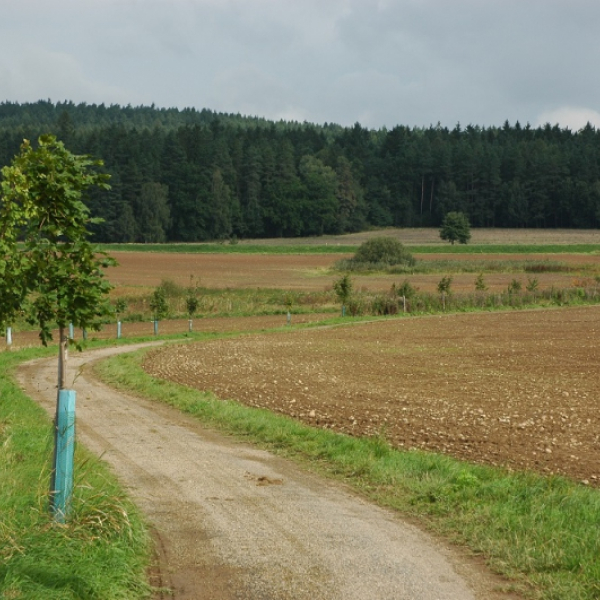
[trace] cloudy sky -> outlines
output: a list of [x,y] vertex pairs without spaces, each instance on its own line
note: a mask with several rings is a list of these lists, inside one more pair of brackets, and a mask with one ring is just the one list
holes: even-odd
[[472,124],[488,126],[517,121],[535,126],[548,122],[577,130],[588,121],[600,128],[600,1],[593,0],[0,0],[0,101],[27,102],[43,99],[93,103],[209,108],[216,111],[319,123],[360,124],[371,128],[409,126]]

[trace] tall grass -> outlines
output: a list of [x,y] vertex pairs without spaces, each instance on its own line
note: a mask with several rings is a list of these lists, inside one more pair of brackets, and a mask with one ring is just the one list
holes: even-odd
[[[198,286],[194,288],[194,294],[197,299],[197,307],[194,315],[199,317],[268,315],[284,315],[291,309],[296,314],[307,313],[331,309],[335,302],[334,291],[310,292],[276,289],[217,289]],[[170,318],[183,318],[187,316],[186,298],[190,292],[188,287],[180,285],[171,280],[163,280],[159,287],[164,290]],[[151,319],[150,303],[151,293],[140,295],[120,296],[126,300],[127,308],[122,317],[123,321],[138,321]]]
[[406,281],[400,288],[393,287],[388,293],[371,294],[363,292],[356,292],[346,305],[350,316],[410,314],[428,314],[442,312],[457,312],[487,310],[502,310],[514,308],[542,307],[596,304],[600,301],[600,285],[589,281],[582,281],[580,286],[568,288],[552,288],[538,289],[535,279],[530,278],[525,290],[519,289],[521,282],[515,279],[507,288],[498,292],[476,291],[469,293],[445,293],[421,292],[412,288],[410,294],[404,295],[399,290],[408,285]]
[[51,422],[45,411],[22,393],[9,375],[17,363],[26,359],[48,355],[47,349],[0,353],[0,478],[0,597],[34,600],[115,599],[150,598],[151,591],[146,575],[151,549],[148,533],[139,514],[105,466],[81,447],[76,447],[75,485],[70,519],[64,526],[54,522],[48,511],[49,474],[53,444],[53,431]]
[[592,264],[581,265],[573,264],[565,264],[558,261],[545,259],[541,260],[513,260],[505,258],[501,260],[488,259],[482,260],[439,259],[418,261],[413,265],[396,265],[392,266],[382,263],[358,263],[348,259],[342,259],[336,262],[334,266],[336,271],[362,273],[381,272],[391,274],[403,274],[407,275],[437,273],[533,273],[597,272],[597,266]]
[[507,587],[522,592],[525,596],[546,600],[592,600],[600,597],[600,538],[597,534],[597,525],[600,520],[600,492],[557,477],[548,478],[530,473],[512,473],[501,469],[466,463],[444,456],[416,451],[403,452],[390,447],[383,437],[360,439],[329,431],[311,428],[286,417],[278,416],[265,410],[248,408],[231,401],[222,401],[207,393],[150,377],[142,369],[143,352],[113,358],[100,364],[97,368],[107,383],[135,391],[158,401],[167,402],[197,417],[209,425],[250,440],[285,456],[293,457],[308,468],[341,479],[377,502],[418,519],[423,525],[483,556],[492,569],[507,578]]

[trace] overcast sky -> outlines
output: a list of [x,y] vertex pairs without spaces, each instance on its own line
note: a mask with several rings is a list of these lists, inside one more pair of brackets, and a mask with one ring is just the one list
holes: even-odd
[[0,0],[0,101],[27,102],[43,100],[167,107],[195,107],[269,118],[349,125],[358,122],[369,128],[436,125],[502,125],[505,120],[535,126],[548,122],[577,130],[588,121],[600,128],[600,0]]

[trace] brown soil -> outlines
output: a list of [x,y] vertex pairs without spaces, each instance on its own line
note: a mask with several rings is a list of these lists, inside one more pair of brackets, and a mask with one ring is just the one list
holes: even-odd
[[[181,286],[189,285],[190,275],[199,278],[201,286],[217,289],[255,289],[259,288],[286,289],[301,291],[329,291],[341,274],[333,269],[335,262],[352,255],[267,255],[221,254],[183,254],[127,252],[113,252],[120,265],[106,272],[110,281],[120,288],[119,294],[138,293],[140,287],[150,291],[164,280],[170,280]],[[433,254],[420,256],[419,260],[469,260],[558,262],[570,265],[576,270],[572,273],[564,272],[535,274],[541,289],[552,287],[571,287],[576,279],[581,278],[577,271],[580,265],[588,268],[596,266],[596,272],[600,272],[600,255],[557,254],[531,255],[462,255]],[[407,276],[401,275],[373,274],[375,275],[352,275],[355,288],[376,291],[389,290],[393,284],[408,279],[412,285],[424,291],[435,291],[442,274],[427,275],[419,274]],[[499,273],[484,277],[490,290],[505,289],[514,278],[520,279],[524,287],[527,282],[525,274]],[[474,291],[476,274],[454,274],[452,288],[456,291]]]
[[599,413],[600,307],[408,318],[344,327],[257,335],[161,349],[151,354],[144,365],[149,373],[215,393],[222,398],[232,398],[251,406],[265,407],[313,425],[358,435],[384,435],[395,447],[433,450],[471,461],[564,475],[594,485],[600,485],[600,418]]
[[[159,561],[151,580],[165,589],[156,594],[157,600],[379,600],[386,597],[401,600],[484,600],[517,598],[500,590],[507,582],[491,575],[482,563],[401,521],[395,513],[379,508],[350,492],[345,486],[309,474],[288,461],[206,429],[195,420],[166,405],[123,394],[93,380],[90,361],[136,348],[132,346],[96,350],[70,356],[68,363],[68,384],[77,391],[77,439],[111,466],[154,529]],[[40,360],[20,366],[18,378],[27,392],[54,415],[56,399],[56,360]]]

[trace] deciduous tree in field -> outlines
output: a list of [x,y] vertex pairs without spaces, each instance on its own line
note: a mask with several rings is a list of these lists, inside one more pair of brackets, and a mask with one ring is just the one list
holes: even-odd
[[[88,228],[93,221],[83,199],[86,191],[93,186],[108,188],[108,176],[96,170],[102,163],[87,156],[72,155],[54,136],[47,135],[39,138],[36,149],[27,139],[23,142],[20,152],[9,166],[2,168],[0,220],[0,325],[10,324],[20,315],[39,327],[41,341],[45,346],[52,338],[52,327],[59,327],[59,374],[58,381],[59,399],[65,384],[67,347],[69,342],[66,332],[70,323],[85,330],[100,329],[102,318],[111,313],[108,295],[111,286],[104,278],[103,269],[116,263],[113,259],[95,249],[90,242]],[[56,430],[58,430],[59,404],[57,400]],[[50,490],[57,490],[53,482]]]
[[450,241],[452,245],[457,241],[462,244],[467,244],[471,237],[469,220],[465,214],[461,212],[449,212],[444,217],[440,231],[440,238],[443,240]]
[[[93,221],[83,200],[86,190],[93,186],[108,188],[108,176],[96,170],[102,163],[87,156],[74,156],[53,136],[41,136],[36,149],[26,139],[11,165],[2,168],[0,223],[0,322],[7,324],[23,313],[28,321],[39,326],[41,342],[45,345],[52,339],[51,329],[56,325],[60,331],[61,350],[66,349],[65,331],[69,324],[88,330],[99,330],[101,319],[111,313],[107,295],[111,287],[104,277],[103,268],[116,264],[114,260],[96,249],[89,240],[88,227]],[[64,387],[64,377],[59,380],[59,388]]]

